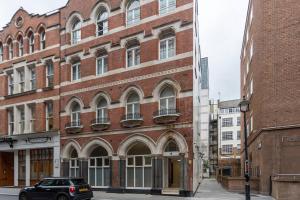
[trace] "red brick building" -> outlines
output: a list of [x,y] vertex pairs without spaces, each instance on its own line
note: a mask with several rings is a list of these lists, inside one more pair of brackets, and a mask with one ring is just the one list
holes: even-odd
[[[197,31],[197,2],[192,0],[159,0],[104,1],[88,0],[83,3],[79,0],[70,0],[65,6],[53,12],[42,15],[31,15],[22,9],[16,12],[11,21],[0,33],[0,115],[1,119],[0,130],[1,135],[0,144],[1,158],[5,160],[9,153],[11,165],[24,167],[26,173],[23,183],[19,177],[25,173],[10,170],[14,177],[14,181],[7,181],[7,175],[1,175],[5,185],[26,185],[46,175],[82,176],[96,189],[115,191],[131,191],[191,195],[201,181],[202,169],[200,146],[199,118],[200,88],[200,49]],[[34,160],[47,160],[42,166]],[[60,137],[60,151],[55,141]]]
[[[299,154],[300,150],[300,140],[299,136],[300,126],[300,103],[299,99],[300,95],[300,33],[300,27],[299,23],[300,19],[300,10],[299,1],[295,0],[287,1],[280,1],[268,0],[264,1],[256,0],[252,0],[249,5],[248,14],[245,30],[243,46],[241,56],[241,96],[246,96],[250,101],[250,110],[247,114],[247,121],[241,124],[247,123],[249,138],[249,155],[251,170],[251,176],[259,180],[259,192],[266,194],[272,193],[276,199],[286,198],[293,199],[299,199],[299,190],[300,158]],[[244,163],[244,156],[241,156],[242,163]],[[242,141],[242,151],[244,148],[244,142]]]

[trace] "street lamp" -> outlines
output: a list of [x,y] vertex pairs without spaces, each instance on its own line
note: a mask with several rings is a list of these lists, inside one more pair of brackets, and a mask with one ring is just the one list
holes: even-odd
[[248,151],[247,133],[246,116],[246,114],[249,110],[249,106],[250,102],[244,96],[242,101],[239,104],[240,110],[243,114],[244,118],[244,142],[245,160],[244,170],[245,182],[245,194],[246,200],[250,200],[250,179],[249,168]]

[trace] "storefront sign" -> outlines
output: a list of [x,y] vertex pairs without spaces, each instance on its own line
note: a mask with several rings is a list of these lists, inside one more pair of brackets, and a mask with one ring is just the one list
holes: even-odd
[[27,142],[34,144],[39,143],[46,143],[50,140],[52,139],[49,137],[40,137],[38,138],[29,138],[28,137]]

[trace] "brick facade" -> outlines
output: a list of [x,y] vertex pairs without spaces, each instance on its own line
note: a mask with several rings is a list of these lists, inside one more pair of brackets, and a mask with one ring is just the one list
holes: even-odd
[[[298,23],[300,19],[298,14],[300,10],[298,1],[294,0],[289,2],[268,0],[267,1],[251,0],[249,6],[241,59],[241,95],[247,97],[250,101],[250,110],[247,114],[247,120],[249,135],[249,151],[252,177],[258,177],[260,181],[259,188],[259,192],[267,194],[271,194],[272,190],[272,178],[282,174],[300,174],[299,155],[299,137],[300,112],[299,89],[299,67],[300,63],[299,34],[300,27]],[[242,163],[245,161],[242,155]]]
[[[176,6],[164,14],[160,14],[158,1],[139,0],[140,20],[132,25],[126,24],[128,7],[132,2],[116,0],[101,2],[94,0],[83,1],[71,0],[66,5],[54,12],[41,15],[31,15],[21,8],[13,17],[11,21],[0,33],[0,43],[3,47],[4,56],[0,66],[0,107],[1,122],[0,127],[0,135],[17,138],[18,130],[9,134],[9,115],[12,108],[17,116],[16,123],[22,121],[20,107],[25,106],[25,127],[30,125],[28,115],[32,110],[31,106],[34,105],[35,114],[34,135],[43,135],[49,131],[59,133],[61,158],[60,169],[62,176],[71,176],[75,149],[77,156],[74,172],[83,177],[93,185],[91,181],[91,162],[90,157],[93,151],[99,147],[104,148],[108,156],[110,176],[108,185],[98,185],[97,189],[110,189],[115,191],[138,190],[144,191],[169,192],[168,188],[175,187],[175,191],[183,195],[191,195],[200,181],[201,168],[197,167],[201,161],[197,156],[197,138],[200,130],[191,128],[198,121],[199,113],[192,108],[198,105],[200,72],[199,59],[199,41],[195,34],[196,18],[194,14],[194,2],[190,0],[174,0]],[[146,177],[142,187],[129,187],[128,157],[127,152],[133,147],[146,148],[150,149],[151,163],[151,187],[146,187]],[[161,92],[166,88],[171,88],[174,94],[176,112],[162,114],[160,106]],[[139,118],[121,120],[123,116],[128,113],[128,99],[131,94],[137,94],[139,101]],[[165,60],[160,56],[161,41],[167,38],[174,38],[174,54]],[[105,10],[107,14],[108,32],[97,37],[97,16]],[[108,120],[104,123],[98,123],[96,117],[98,102],[105,98]],[[129,68],[127,50],[130,46],[139,47],[139,63]],[[24,92],[15,92],[21,87],[23,67],[25,72],[25,88],[31,86],[32,71],[29,65],[35,67],[36,87]],[[96,74],[97,59],[103,55],[107,57],[107,71],[101,75]],[[177,160],[181,160],[178,164],[178,173],[169,178],[162,174],[162,168],[176,170]],[[74,45],[74,26],[75,22],[80,23],[80,38]],[[50,130],[47,116],[49,103],[53,106],[53,122]],[[19,46],[17,38],[23,36],[24,56],[18,56]],[[12,72],[14,76],[14,94],[9,94],[9,76]],[[9,60],[9,38],[13,40],[14,47],[13,58]],[[46,36],[46,49],[41,49],[41,33],[45,30]],[[174,152],[165,152],[165,148],[174,140],[176,145]],[[34,34],[34,52],[30,53],[30,33]],[[49,86],[49,62],[53,67],[53,75]],[[72,115],[75,105],[79,107],[79,115]],[[75,73],[74,64],[79,65],[80,72]],[[74,73],[79,76],[79,80],[72,80]],[[74,116],[80,118],[74,126]],[[94,129],[100,126],[101,131]],[[175,182],[179,176],[179,183]]]

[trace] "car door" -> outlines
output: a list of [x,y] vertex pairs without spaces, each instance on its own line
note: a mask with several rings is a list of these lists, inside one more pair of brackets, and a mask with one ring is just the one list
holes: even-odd
[[54,193],[53,188],[55,188],[56,182],[56,180],[52,179],[45,179],[36,186],[35,187],[35,191],[32,195],[32,200],[52,200],[54,196]]

